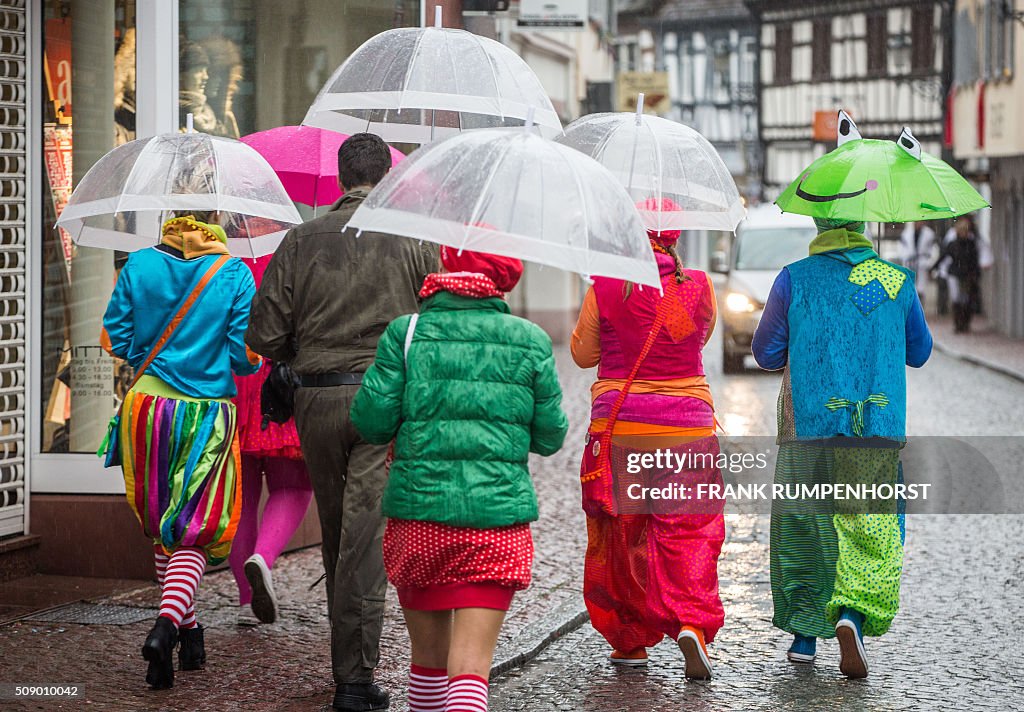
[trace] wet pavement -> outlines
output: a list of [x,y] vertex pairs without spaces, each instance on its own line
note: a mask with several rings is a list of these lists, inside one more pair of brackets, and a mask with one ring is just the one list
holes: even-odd
[[995,330],[985,317],[975,317],[972,321],[971,330],[967,333],[955,333],[950,317],[929,316],[929,323],[936,343],[943,352],[983,365],[1011,376],[1024,382],[1024,340],[1008,338]]
[[[600,710],[865,709],[1024,709],[1024,653],[1020,652],[1016,623],[1024,593],[1024,516],[910,516],[901,613],[887,637],[867,642],[872,674],[868,681],[846,681],[838,674],[836,644],[823,643],[816,666],[798,668],[784,661],[785,636],[771,627],[767,517],[735,514],[727,516],[727,539],[721,564],[722,590],[728,621],[711,650],[717,678],[707,684],[684,681],[680,653],[668,642],[652,650],[650,670],[617,671],[606,663],[607,646],[587,623],[551,645],[529,664],[495,680],[492,689],[492,710]],[[283,556],[275,568],[275,584],[283,600],[281,622],[257,628],[237,628],[234,583],[228,571],[209,574],[201,589],[198,615],[207,629],[208,666],[204,672],[179,673],[172,691],[148,691],[139,650],[151,621],[114,625],[23,621],[0,628],[0,682],[70,682],[85,685],[86,700],[0,703],[4,709],[202,710],[318,710],[328,705],[332,691],[322,584],[310,590],[321,569],[318,549]],[[581,578],[585,533],[576,475],[586,422],[592,373],[575,370],[565,350],[557,358],[572,426],[564,449],[553,457],[535,460],[534,475],[541,505],[541,520],[533,527],[537,552],[533,587],[516,597],[502,636],[499,659],[515,652],[526,633],[563,623],[567,614],[581,609]],[[1024,384],[938,353],[926,367],[909,375],[910,432],[930,435],[1023,434]],[[708,371],[722,424],[729,435],[773,435],[779,376],[755,372],[723,378],[717,338],[707,348]],[[393,709],[403,711],[407,640],[391,590],[378,680],[393,693]],[[155,584],[98,602],[154,610],[159,598]]]

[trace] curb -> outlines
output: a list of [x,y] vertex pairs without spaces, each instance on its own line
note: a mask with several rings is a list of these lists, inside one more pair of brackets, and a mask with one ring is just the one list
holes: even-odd
[[1024,383],[1024,374],[1011,368],[1002,365],[979,357],[957,351],[946,346],[937,341],[932,343],[934,349],[945,355],[986,369],[999,374],[1016,381]]
[[509,643],[500,646],[496,652],[490,674],[492,680],[526,664],[536,657],[553,642],[574,631],[589,620],[589,614],[579,601],[569,601],[562,604],[542,620],[526,627],[515,636]]

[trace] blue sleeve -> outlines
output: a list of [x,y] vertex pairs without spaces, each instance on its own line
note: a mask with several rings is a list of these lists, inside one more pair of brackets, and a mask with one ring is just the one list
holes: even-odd
[[753,336],[751,347],[755,360],[760,367],[767,370],[777,370],[785,367],[788,360],[788,342],[789,338],[788,315],[791,299],[791,282],[788,270],[784,268],[774,282],[758,325]]
[[233,302],[228,324],[228,345],[232,371],[241,376],[253,374],[258,371],[262,361],[247,349],[245,342],[245,336],[250,314],[252,302],[255,295],[255,283],[251,272],[240,263],[237,271],[239,284]]
[[933,340],[928,326],[920,299],[915,290],[911,307],[907,317],[905,328],[906,340],[906,366],[917,368],[923,366],[930,356],[933,344]]
[[[103,327],[109,337],[111,345],[111,353],[118,358],[127,359],[130,353],[134,337],[134,324],[132,298],[132,262],[130,258],[120,272],[103,318]],[[140,364],[130,364],[136,367]]]

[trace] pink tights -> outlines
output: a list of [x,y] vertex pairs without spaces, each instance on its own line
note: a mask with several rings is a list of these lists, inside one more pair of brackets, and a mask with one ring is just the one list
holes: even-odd
[[[244,562],[255,553],[260,554],[271,568],[304,517],[312,496],[312,490],[304,462],[279,457],[267,458],[242,454],[242,506],[240,519],[229,557],[229,562],[238,586],[240,606],[251,603],[252,591],[243,571]],[[264,474],[266,478],[268,493],[261,521],[258,512]]]

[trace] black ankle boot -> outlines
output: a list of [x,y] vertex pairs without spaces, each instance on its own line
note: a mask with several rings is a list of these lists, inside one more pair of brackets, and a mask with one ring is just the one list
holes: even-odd
[[349,683],[338,685],[332,703],[333,708],[342,712],[369,712],[389,709],[390,695],[373,683]]
[[173,652],[178,640],[178,629],[169,618],[161,616],[157,619],[156,623],[150,632],[142,648],[142,655],[149,663],[146,681],[152,688],[158,689],[172,688],[174,680]]
[[180,644],[178,651],[179,664],[180,670],[194,670],[201,669],[206,661],[204,641],[204,628],[198,624],[193,628],[184,628],[179,630]]

